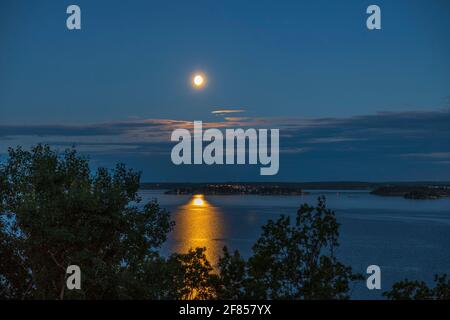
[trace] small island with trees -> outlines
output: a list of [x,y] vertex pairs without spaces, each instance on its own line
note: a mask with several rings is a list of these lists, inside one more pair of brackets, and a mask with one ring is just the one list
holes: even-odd
[[209,184],[197,186],[185,187],[179,187],[171,189],[165,192],[167,194],[191,194],[218,195],[234,195],[238,194],[253,195],[302,195],[307,193],[302,188],[293,186],[268,185],[248,184],[238,184],[227,183],[223,184]]
[[382,186],[377,188],[370,193],[382,196],[399,196],[408,199],[422,200],[427,199],[438,199],[450,196],[450,186],[436,186],[430,185],[418,186],[414,186],[390,185]]

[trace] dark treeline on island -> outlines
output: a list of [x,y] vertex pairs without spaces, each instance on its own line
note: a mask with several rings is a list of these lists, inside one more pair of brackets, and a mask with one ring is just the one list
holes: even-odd
[[409,199],[437,199],[450,196],[450,187],[441,185],[425,186],[412,186],[392,185],[387,186],[382,186],[372,191],[371,193],[376,195],[385,196],[398,196],[403,197]]
[[169,189],[165,194],[176,194],[180,195],[185,194],[191,195],[193,194],[216,195],[233,195],[237,194],[254,195],[301,195],[307,193],[302,188],[293,186],[264,185],[224,184],[209,184],[202,186],[180,187]]
[[388,196],[399,196],[411,199],[437,199],[443,197],[450,196],[450,182],[369,182],[348,181],[344,182],[304,182],[300,183],[290,182],[232,182],[210,183],[141,183],[140,188],[144,190],[151,190],[162,189],[167,190],[165,194],[188,195],[196,194],[215,195],[231,195],[235,194],[258,195],[298,195],[307,194],[306,190],[369,190],[373,195]]

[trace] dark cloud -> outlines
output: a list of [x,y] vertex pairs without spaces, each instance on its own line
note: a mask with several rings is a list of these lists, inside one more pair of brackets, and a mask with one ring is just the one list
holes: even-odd
[[[450,110],[439,111],[391,113],[385,112],[371,115],[342,118],[317,118],[313,119],[289,118],[266,118],[236,117],[202,123],[204,128],[218,128],[222,130],[229,128],[280,128],[280,152],[281,156],[280,179],[299,179],[303,177],[303,167],[321,167],[321,176],[332,179],[344,178],[386,177],[388,179],[399,177],[405,179],[409,177],[443,179],[448,176],[448,156],[450,152]],[[152,119],[85,125],[52,125],[26,126],[0,125],[0,146],[3,151],[9,146],[22,145],[26,147],[40,142],[63,148],[74,145],[82,152],[101,158],[109,163],[124,158],[141,168],[145,172],[147,163],[159,161],[157,165],[190,180],[202,166],[179,172],[180,168],[173,168],[169,158],[171,148],[170,133],[177,128],[192,129],[192,122],[188,120]],[[217,168],[219,177],[223,169]],[[283,178],[287,170],[292,172]]]

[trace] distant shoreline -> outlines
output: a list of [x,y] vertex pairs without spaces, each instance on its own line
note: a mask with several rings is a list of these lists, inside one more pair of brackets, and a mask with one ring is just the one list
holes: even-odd
[[195,194],[214,195],[300,195],[308,194],[307,190],[366,190],[375,195],[382,196],[394,196],[420,200],[423,199],[437,199],[450,196],[450,182],[356,182],[351,181],[347,182],[303,182],[299,183],[291,182],[231,182],[209,183],[141,183],[141,190],[159,190],[164,189],[166,194],[181,195],[191,195]]

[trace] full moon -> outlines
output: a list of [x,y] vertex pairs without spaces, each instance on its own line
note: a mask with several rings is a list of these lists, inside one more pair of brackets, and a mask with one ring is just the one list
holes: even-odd
[[204,80],[202,76],[200,75],[196,75],[194,78],[194,84],[197,86],[199,86],[203,84]]
[[194,87],[194,88],[199,89],[203,87],[204,87],[206,80],[205,76],[203,74],[197,73],[195,74],[194,74],[192,79],[192,83]]

